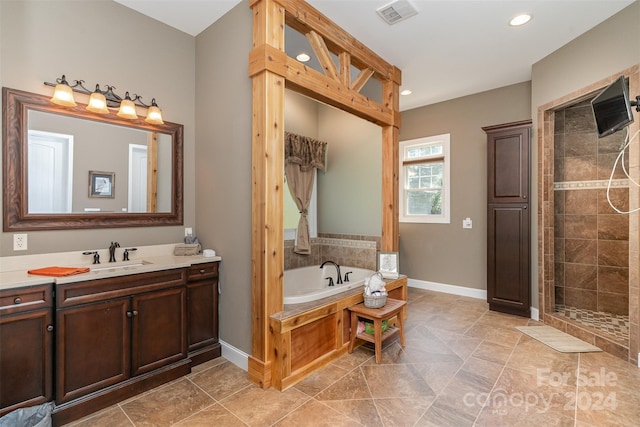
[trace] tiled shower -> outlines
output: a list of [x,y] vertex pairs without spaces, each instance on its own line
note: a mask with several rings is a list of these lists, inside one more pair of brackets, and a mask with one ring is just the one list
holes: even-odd
[[[629,79],[629,93],[640,94],[640,63],[630,67],[539,106],[537,112],[537,184],[538,188],[537,207],[537,273],[539,317],[543,322],[597,346],[603,350],[636,365],[640,351],[640,213],[640,187],[625,181],[619,165],[610,192],[611,202],[622,211],[630,210],[635,212],[625,216],[610,208],[606,196],[606,189],[613,163],[626,134],[624,130],[602,139],[597,139],[589,100],[622,75]],[[640,145],[636,140],[628,147],[627,170],[634,181],[640,183]],[[636,120],[628,126],[631,136],[640,130],[640,121]]]
[[[614,163],[624,141],[625,131],[618,132],[604,138],[598,139],[589,99],[555,111],[554,132],[554,176],[553,185],[554,207],[554,285],[556,313],[608,335],[615,340],[628,341],[629,333],[629,216],[616,213],[607,200],[607,186]],[[629,206],[628,182],[619,162],[615,170],[608,198],[620,211],[627,211]],[[628,156],[625,160],[628,169]]]

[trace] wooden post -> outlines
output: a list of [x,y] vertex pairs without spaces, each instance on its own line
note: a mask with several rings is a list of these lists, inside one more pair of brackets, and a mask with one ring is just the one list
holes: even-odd
[[[261,67],[260,71],[252,75],[253,83],[252,158],[252,353],[249,359],[249,379],[265,388],[271,385],[272,344],[269,332],[269,316],[283,309],[284,230],[282,221],[284,177],[284,103],[285,78]],[[284,50],[284,9],[274,0],[261,0],[251,4],[254,13],[253,24],[254,51],[268,45],[280,50]]]
[[[287,342],[280,342],[270,328],[270,316],[283,310],[284,242],[283,215],[284,161],[284,105],[285,85],[292,90],[380,125],[382,129],[383,204],[382,223],[382,250],[396,251],[398,247],[398,140],[400,122],[399,101],[400,70],[383,60],[303,0],[249,0],[253,14],[253,48],[249,55],[249,75],[252,79],[253,91],[252,156],[252,350],[248,365],[250,379],[264,388],[274,385],[283,387],[281,379],[291,372],[290,355],[286,354]],[[316,54],[323,58],[324,73],[312,69],[287,56],[284,50],[285,24],[308,36]],[[359,92],[371,77],[382,81],[382,103],[375,102]],[[359,69],[360,73],[351,83],[350,64]],[[330,52],[340,57],[339,68],[330,61]]]
[[149,132],[147,139],[147,203],[146,212],[151,213],[155,213],[157,210],[157,179],[158,157],[158,134],[155,132]]

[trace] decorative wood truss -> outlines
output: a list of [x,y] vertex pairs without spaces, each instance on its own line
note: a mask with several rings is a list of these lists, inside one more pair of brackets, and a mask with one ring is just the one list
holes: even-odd
[[[269,328],[269,316],[283,310],[284,243],[283,215],[284,167],[284,107],[285,87],[380,125],[382,132],[382,251],[398,251],[398,136],[400,124],[399,100],[400,70],[389,64],[321,13],[302,0],[250,0],[250,6],[253,12],[253,48],[249,55],[249,75],[252,79],[253,95],[252,148],[252,353],[249,359],[249,379],[266,388],[272,385],[272,376],[281,376],[279,372],[272,372],[276,349]],[[285,53],[285,24],[306,36],[323,69],[323,74],[306,66]],[[377,103],[359,92],[371,78],[379,79],[382,89],[382,103]],[[352,66],[361,71],[353,80],[351,74]],[[330,53],[337,55],[339,66],[335,65]],[[287,355],[277,355],[280,360],[286,359]]]

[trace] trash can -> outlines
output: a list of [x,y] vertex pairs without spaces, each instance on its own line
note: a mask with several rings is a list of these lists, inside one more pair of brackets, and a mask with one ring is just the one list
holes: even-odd
[[41,405],[30,407],[17,409],[7,414],[0,418],[0,427],[52,427],[51,415],[53,408],[53,403],[49,402]]

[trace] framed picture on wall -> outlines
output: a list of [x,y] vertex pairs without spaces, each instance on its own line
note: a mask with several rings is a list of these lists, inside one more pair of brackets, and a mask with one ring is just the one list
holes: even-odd
[[114,198],[115,184],[115,172],[89,171],[89,197],[94,198]]
[[399,276],[399,267],[398,252],[378,252],[378,270],[384,278],[393,279],[397,279]]

